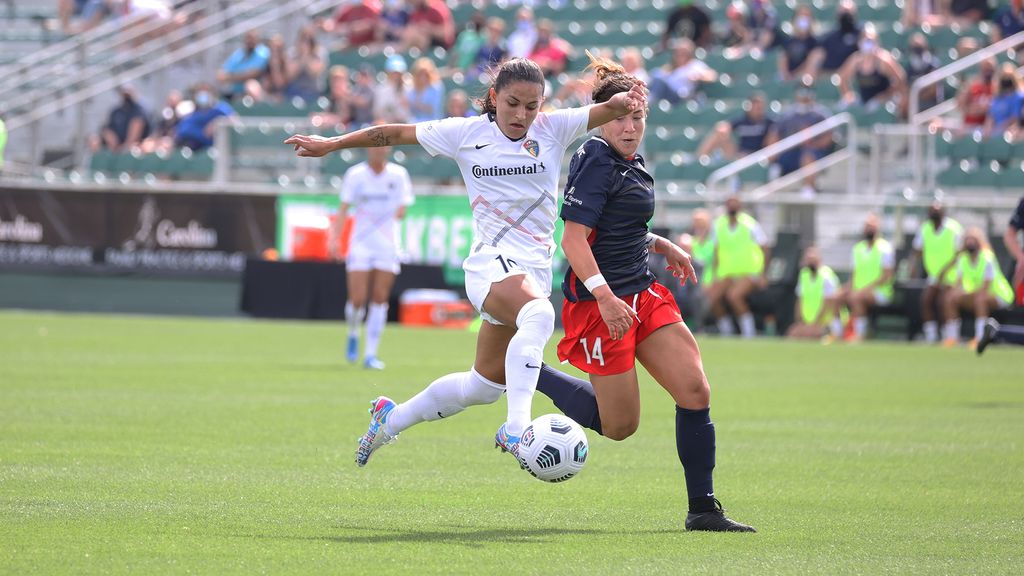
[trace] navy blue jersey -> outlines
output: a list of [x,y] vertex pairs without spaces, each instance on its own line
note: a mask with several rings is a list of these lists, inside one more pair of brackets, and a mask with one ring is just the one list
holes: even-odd
[[[655,201],[653,177],[646,171],[642,157],[637,155],[629,161],[617,153],[601,138],[593,137],[578,148],[571,161],[561,214],[563,220],[579,223],[592,229],[588,241],[599,269],[614,294],[621,297],[638,293],[649,287],[655,279],[649,268],[647,243],[648,223],[653,216]],[[570,267],[563,282],[563,292],[569,301],[594,299]]]

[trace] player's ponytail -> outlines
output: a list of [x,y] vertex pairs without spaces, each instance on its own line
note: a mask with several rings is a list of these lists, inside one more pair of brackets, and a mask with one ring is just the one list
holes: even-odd
[[[488,73],[494,78],[491,87],[495,93],[501,92],[503,88],[515,82],[527,82],[539,84],[543,87],[544,83],[544,76],[542,71],[536,63],[525,58],[510,58]],[[481,98],[478,98],[476,102],[483,112],[490,114],[496,113],[496,104],[490,97],[490,89],[488,89]]]
[[629,91],[638,81],[635,77],[626,72],[622,65],[603,57],[595,57],[589,50],[585,52],[591,62],[583,72],[592,70],[595,75],[594,87],[592,93],[592,98],[595,103],[607,102],[616,93]]

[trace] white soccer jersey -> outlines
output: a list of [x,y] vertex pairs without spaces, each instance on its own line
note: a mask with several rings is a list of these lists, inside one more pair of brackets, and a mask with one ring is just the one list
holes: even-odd
[[342,202],[350,205],[350,214],[355,218],[350,241],[350,246],[369,246],[381,252],[396,251],[398,243],[398,227],[395,215],[400,208],[412,204],[414,200],[409,174],[404,167],[390,162],[386,163],[384,171],[379,174],[375,173],[365,161],[347,169],[342,181],[340,197]]
[[458,164],[466,184],[474,222],[473,252],[485,246],[491,246],[529,266],[549,267],[554,249],[553,234],[557,211],[558,185],[562,160],[568,147],[587,132],[589,106],[547,113],[539,113],[524,138],[514,141],[503,135],[490,115],[467,118],[451,118],[417,124],[416,136],[419,142],[432,156],[442,155],[454,159]]

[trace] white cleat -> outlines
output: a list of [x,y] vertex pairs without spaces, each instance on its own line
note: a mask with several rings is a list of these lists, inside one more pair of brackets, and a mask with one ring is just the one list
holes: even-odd
[[371,402],[370,413],[371,417],[367,432],[359,440],[359,445],[356,452],[355,462],[360,467],[365,466],[370,456],[380,447],[394,442],[398,435],[392,435],[387,432],[384,425],[388,416],[397,404],[389,398],[382,396]]

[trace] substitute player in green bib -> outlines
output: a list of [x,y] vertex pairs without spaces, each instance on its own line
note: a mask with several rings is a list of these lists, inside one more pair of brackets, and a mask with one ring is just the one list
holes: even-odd
[[972,349],[976,347],[984,332],[986,319],[992,311],[1011,306],[1014,296],[1012,287],[1002,272],[996,259],[981,230],[977,228],[970,228],[964,236],[963,247],[953,265],[946,266],[954,275],[956,286],[947,292],[944,302],[944,311],[945,323],[943,327],[944,346],[951,347],[958,344],[961,326],[960,311],[973,312],[975,317],[975,333],[970,345]]
[[927,342],[934,343],[938,341],[938,325],[936,319],[936,310],[944,300],[946,292],[956,283],[955,272],[951,265],[955,260],[962,235],[962,226],[951,218],[946,217],[944,206],[937,201],[929,208],[927,220],[922,224],[913,241],[913,261],[912,271],[916,266],[916,259],[922,257],[928,284],[922,294],[922,316],[924,337]]
[[712,236],[715,247],[715,256],[713,261],[715,280],[708,292],[711,309],[717,323],[720,335],[730,335],[734,333],[732,320],[727,313],[727,305],[738,321],[743,338],[753,338],[755,334],[755,320],[747,302],[749,295],[757,289],[766,288],[765,267],[769,254],[766,235],[758,222],[748,214],[741,211],[741,202],[736,196],[726,200],[726,214],[716,219],[712,229]]
[[831,335],[833,339],[841,338],[843,330],[839,314],[843,306],[848,307],[854,330],[851,341],[860,341],[865,338],[867,327],[867,314],[873,306],[885,306],[891,302],[893,294],[894,252],[890,243],[879,236],[880,222],[877,215],[871,214],[865,220],[862,240],[853,246],[853,272],[850,280],[833,302]]
[[826,265],[822,265],[819,250],[812,245],[804,250],[796,292],[797,298],[795,307],[794,322],[786,333],[789,338],[819,338],[823,336],[831,322],[832,308],[831,301],[839,291],[840,283],[834,271]]

